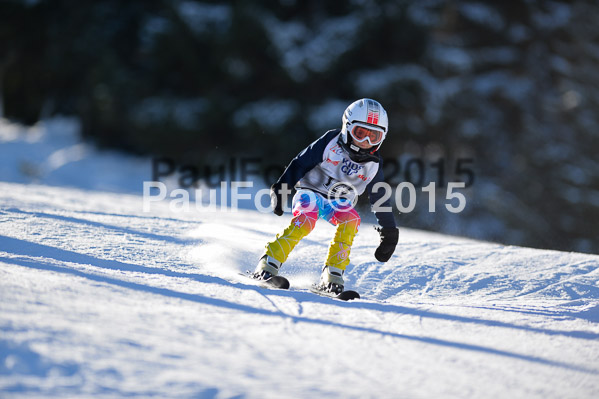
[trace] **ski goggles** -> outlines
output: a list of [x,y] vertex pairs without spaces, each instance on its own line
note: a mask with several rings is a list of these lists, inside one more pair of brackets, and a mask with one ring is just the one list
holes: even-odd
[[369,144],[373,146],[381,143],[385,135],[384,131],[373,126],[369,125],[365,125],[354,123],[350,130],[350,133],[353,139],[357,142],[361,142],[368,141]]

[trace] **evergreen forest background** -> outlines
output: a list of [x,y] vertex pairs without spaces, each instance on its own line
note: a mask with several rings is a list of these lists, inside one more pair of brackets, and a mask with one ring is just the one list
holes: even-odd
[[[320,1],[268,0],[223,2],[162,0],[94,1],[4,1],[0,1],[0,116],[31,125],[53,115],[71,115],[80,118],[83,136],[98,146],[171,159],[182,165],[224,165],[235,157],[258,159],[263,167],[284,167],[301,149],[329,129],[341,127],[341,112],[354,100],[367,96],[381,102],[389,113],[390,133],[381,150],[389,183],[413,182],[419,192],[415,212],[398,215],[400,225],[519,245],[599,253],[599,23],[598,1],[438,1]],[[457,215],[444,210],[449,181],[465,181],[466,209]],[[436,182],[437,212],[428,213],[428,196],[420,190],[430,182]]]

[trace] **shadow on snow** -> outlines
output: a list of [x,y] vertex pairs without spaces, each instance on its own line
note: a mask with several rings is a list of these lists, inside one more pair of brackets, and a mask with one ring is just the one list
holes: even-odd
[[179,244],[185,244],[201,242],[199,239],[183,239],[175,237],[140,231],[124,227],[111,225],[109,224],[78,218],[40,212],[32,212],[20,210],[15,208],[7,209],[14,213],[18,213],[35,216],[36,217],[60,220],[65,222],[76,223],[110,230],[125,234],[137,235],[147,239],[157,240]]
[[[401,339],[501,356],[594,374],[599,374],[597,370],[557,361],[482,346],[439,339],[402,334],[365,327],[356,326],[330,321],[290,315],[283,312],[258,308],[221,299],[160,288],[80,271],[65,266],[61,266],[20,257],[0,257],[0,262],[36,269],[45,270],[67,274],[121,287],[190,301],[265,316],[283,317],[297,323],[306,323],[322,325],[375,334]],[[251,284],[233,283],[223,279],[204,275],[183,273],[125,263],[117,261],[101,259],[88,255],[4,236],[0,236],[0,243],[4,251],[17,255],[47,257],[58,261],[85,264],[107,269],[131,271],[162,275],[179,278],[187,278],[197,281],[225,285],[241,289],[247,289],[263,293],[262,289]],[[599,338],[599,334],[576,331],[559,331],[536,328],[495,321],[451,315],[392,305],[368,302],[342,302],[305,292],[274,290],[269,290],[269,294],[293,298],[298,301],[326,303],[328,305],[361,309],[369,309],[377,311],[408,314],[435,319],[449,320],[464,323],[474,323],[492,327],[502,327],[552,335],[562,335],[575,338],[594,339]]]

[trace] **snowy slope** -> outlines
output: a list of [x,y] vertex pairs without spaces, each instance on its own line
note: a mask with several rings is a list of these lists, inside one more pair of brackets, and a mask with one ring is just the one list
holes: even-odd
[[0,181],[23,183],[40,183],[56,186],[65,186],[106,191],[131,193],[140,192],[141,181],[151,179],[150,160],[125,155],[114,151],[99,151],[92,145],[79,139],[80,126],[76,118],[55,117],[40,122],[33,126],[28,127],[0,118]]
[[[379,238],[371,226],[363,225],[354,245],[347,284],[361,292],[364,299],[347,303],[317,296],[306,289],[316,279],[334,228],[322,222],[297,248],[283,268],[294,289],[286,291],[260,289],[238,273],[252,269],[265,243],[284,227],[289,219],[254,211],[173,213],[165,203],[155,205],[150,213],[143,212],[140,194],[102,191],[101,185],[116,178],[106,171],[82,189],[69,178],[27,184],[18,174],[0,184],[0,397],[87,397],[302,398],[306,397],[407,398],[593,398],[599,396],[599,256],[511,247],[404,229],[395,255],[386,265],[375,261],[372,255]],[[84,145],[89,155],[79,160],[64,161],[63,172],[74,162],[100,168],[106,158]],[[113,169],[126,168],[132,160],[115,156],[111,162]],[[45,149],[38,140],[34,156]],[[0,155],[10,157],[3,142]],[[9,168],[8,161],[2,161],[1,168]]]
[[367,298],[350,304],[334,301],[305,292],[308,284],[317,278],[332,228],[321,223],[285,264],[285,271],[296,289],[289,292],[259,289],[236,274],[253,266],[265,241],[283,227],[286,219],[250,211],[234,213],[174,214],[162,209],[145,215],[138,196],[89,192],[72,189],[0,183],[0,212],[0,321],[1,333],[0,389],[5,395],[21,393],[49,396],[134,395],[168,397],[318,397],[341,392],[344,397],[595,397],[599,392],[599,256],[506,247],[402,229],[397,255],[386,265],[372,260],[377,234],[366,227],[358,234],[348,282]]

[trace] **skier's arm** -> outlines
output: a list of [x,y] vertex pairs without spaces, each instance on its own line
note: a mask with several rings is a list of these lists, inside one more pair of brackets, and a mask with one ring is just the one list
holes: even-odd
[[[396,226],[389,199],[377,204],[381,208],[373,210],[381,228],[377,229],[381,238],[380,243],[375,252],[375,257],[378,261],[385,262],[389,260],[395,250],[398,240],[398,230]],[[386,190],[382,187],[373,192],[373,188],[377,183],[384,182],[383,167],[382,159],[380,159],[379,165],[379,169],[375,177],[367,187],[367,191],[369,195],[371,206],[378,202],[385,194]]]
[[[294,158],[287,167],[281,176],[271,187],[271,205],[275,214],[279,216],[283,215],[283,204],[285,201],[283,198],[283,192],[289,193],[290,188],[294,186],[306,173],[324,160],[324,154],[327,144],[339,133],[339,129],[329,131],[324,135],[312,143]],[[282,187],[286,184],[286,188]]]
[[289,188],[293,187],[306,173],[324,160],[324,152],[327,145],[339,132],[339,129],[329,131],[311,144],[298,154],[289,164],[274,186],[280,187],[283,183],[287,184]]
[[[391,204],[388,197],[383,203],[378,203],[388,190],[381,187],[373,191],[373,187],[378,183],[384,182],[383,163],[381,159],[379,162],[379,168],[373,180],[367,185],[366,190],[369,196],[370,203],[373,208],[376,203],[378,208],[373,210],[380,226],[384,228],[395,228],[396,226],[395,219],[391,210]],[[386,209],[390,209],[387,211],[380,209]]]

